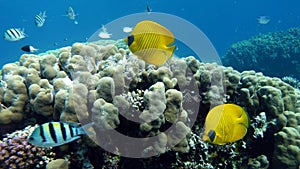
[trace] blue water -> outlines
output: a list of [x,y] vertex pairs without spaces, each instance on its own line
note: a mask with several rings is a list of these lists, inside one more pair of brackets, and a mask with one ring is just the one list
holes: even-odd
[[[146,11],[146,0],[131,0],[125,1],[101,0],[28,0],[24,1],[20,0],[0,0],[0,33],[2,34],[6,29],[13,28],[24,28],[26,33],[29,37],[17,42],[4,41],[3,37],[0,41],[1,54],[0,67],[7,63],[18,61],[20,55],[24,53],[19,49],[23,46],[29,44],[40,49],[40,52],[65,46],[68,46],[75,42],[84,42],[103,25],[104,25],[114,20],[127,15]],[[224,55],[226,51],[232,43],[249,38],[254,35],[274,31],[285,30],[291,27],[300,27],[300,0],[294,0],[285,1],[279,0],[254,0],[250,1],[242,0],[212,0],[208,1],[192,0],[148,0],[149,5],[153,12],[161,12],[175,15],[187,20],[195,25],[204,32],[211,41],[215,47],[220,56]],[[36,27],[33,20],[35,15],[46,9],[47,18],[44,26],[40,28]],[[79,24],[75,24],[68,17],[64,16],[69,6],[72,6],[75,12],[79,14],[76,18]],[[257,17],[261,15],[268,15],[271,19],[270,23],[263,25],[257,24]]]

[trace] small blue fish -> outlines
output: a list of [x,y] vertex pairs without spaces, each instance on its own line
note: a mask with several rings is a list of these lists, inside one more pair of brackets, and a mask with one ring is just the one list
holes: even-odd
[[79,123],[58,122],[49,122],[43,124],[34,130],[28,140],[31,144],[42,147],[53,147],[62,145],[73,141],[79,139],[81,135],[86,134],[84,130],[84,128],[90,127],[94,123],[90,123],[86,125],[81,127],[77,127]]
[[18,41],[26,37],[27,36],[24,32],[24,29],[18,28],[13,28],[6,30],[4,33],[3,38],[8,41]]
[[38,27],[42,27],[44,25],[46,18],[46,11],[42,12],[44,13],[41,12],[35,16],[34,21],[35,25]]

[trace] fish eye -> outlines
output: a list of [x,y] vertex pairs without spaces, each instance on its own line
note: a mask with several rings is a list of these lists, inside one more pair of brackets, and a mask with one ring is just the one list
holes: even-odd
[[211,142],[213,142],[215,138],[216,134],[216,132],[212,130],[211,129],[208,133],[208,136]]
[[130,46],[134,40],[134,36],[133,35],[129,35],[127,38],[128,40],[128,46]]

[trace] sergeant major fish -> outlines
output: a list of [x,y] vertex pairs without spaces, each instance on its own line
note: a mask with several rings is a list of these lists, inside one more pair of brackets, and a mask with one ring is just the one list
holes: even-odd
[[27,35],[24,33],[24,29],[18,28],[11,28],[7,30],[4,33],[3,38],[8,41],[18,41],[26,37]]
[[38,27],[42,27],[44,25],[46,18],[46,11],[42,12],[44,13],[41,12],[35,16],[34,21],[35,25]]
[[42,147],[53,147],[62,145],[71,142],[80,138],[80,135],[86,134],[86,133],[83,128],[87,128],[94,124],[90,123],[86,125],[81,127],[77,127],[78,125],[77,123],[59,122],[49,122],[41,125],[33,131],[28,140],[31,144]]

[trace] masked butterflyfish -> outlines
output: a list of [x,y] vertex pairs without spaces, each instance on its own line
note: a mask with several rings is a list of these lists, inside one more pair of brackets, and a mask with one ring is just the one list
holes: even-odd
[[237,105],[233,104],[223,104],[215,107],[210,110],[206,118],[203,136],[203,140],[209,142],[213,144],[222,145],[240,140],[241,139],[246,135],[248,126],[249,126],[249,119],[248,115],[243,108]]
[[136,55],[138,58],[143,60],[148,63],[156,65],[160,65],[164,64],[167,60],[171,58],[176,45],[170,46],[174,41],[174,36],[171,31],[166,28],[158,23],[149,20],[145,20],[138,23],[134,28],[131,33],[128,37],[124,39],[132,53]]

